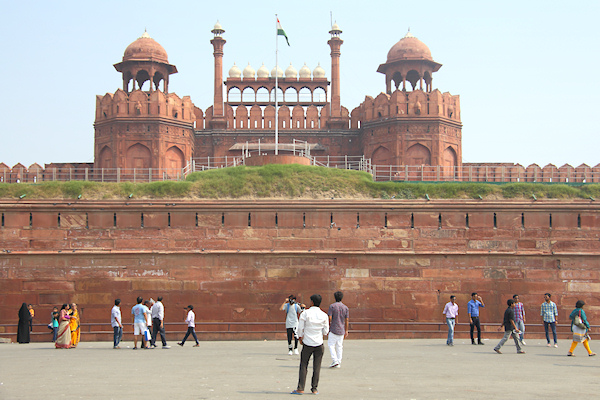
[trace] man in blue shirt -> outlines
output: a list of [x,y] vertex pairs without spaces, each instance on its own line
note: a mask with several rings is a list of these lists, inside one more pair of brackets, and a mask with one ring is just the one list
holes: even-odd
[[481,345],[485,344],[481,340],[481,328],[479,318],[479,307],[486,307],[481,297],[475,292],[471,295],[473,299],[468,302],[468,307],[467,311],[470,318],[470,335],[472,344],[475,345],[474,337],[473,335],[475,326],[477,328],[478,344]]

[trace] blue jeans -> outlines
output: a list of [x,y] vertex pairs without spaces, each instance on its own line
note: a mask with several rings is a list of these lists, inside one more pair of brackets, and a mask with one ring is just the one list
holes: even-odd
[[516,321],[516,326],[517,328],[520,332],[519,336],[521,341],[525,340],[524,339],[524,335],[525,327],[523,319],[518,321]]
[[196,344],[199,344],[195,331],[193,327],[188,327],[188,329],[181,343],[183,345],[189,336],[191,333],[196,342]]
[[556,322],[548,322],[544,321],[545,335],[546,335],[547,343],[550,344],[549,331],[549,326],[550,326],[552,331],[554,342],[554,344],[557,344],[556,324]]
[[454,333],[455,329],[455,319],[453,318],[446,318],[446,322],[448,326],[448,332],[447,345],[452,344],[453,342]]
[[114,327],[113,326],[114,337],[113,335],[114,343],[114,347],[118,346],[122,338],[123,332],[122,333],[122,328],[118,326]]

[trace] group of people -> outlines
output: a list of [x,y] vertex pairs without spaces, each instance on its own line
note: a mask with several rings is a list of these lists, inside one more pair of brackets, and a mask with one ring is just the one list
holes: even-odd
[[[503,321],[498,330],[504,328],[505,334],[493,350],[502,355],[500,349],[511,336],[514,340],[518,354],[526,354],[522,347],[526,345],[524,340],[525,324],[526,318],[523,304],[519,299],[519,295],[515,294],[512,298],[507,300],[507,308],[504,313]],[[569,315],[573,340],[567,356],[574,356],[573,352],[579,342],[583,344],[589,356],[595,356],[589,346],[589,337],[590,326],[583,308],[586,303],[582,300],[578,300],[573,311]],[[543,323],[548,347],[558,347],[556,328],[558,313],[557,305],[551,300],[551,293],[545,293],[543,302],[540,307],[540,316]],[[471,344],[483,345],[481,338],[481,327],[479,319],[480,308],[486,308],[483,299],[475,292],[471,294],[471,299],[467,305],[467,311],[469,318]],[[443,312],[448,326],[448,335],[446,344],[453,347],[455,326],[458,316],[458,305],[456,301],[456,297],[452,295],[449,302],[445,305]],[[474,338],[474,329],[477,329],[477,344]],[[550,338],[550,331],[552,333],[553,345]]]
[[[158,296],[156,302],[153,299],[145,300],[141,297],[136,298],[136,305],[133,306],[131,312],[133,321],[134,335],[134,350],[138,350],[138,342],[141,337],[140,348],[147,349],[151,349],[157,347],[155,343],[159,333],[163,349],[169,349],[166,339],[164,324],[165,311],[162,296]],[[121,300],[117,298],[111,311],[111,325],[113,329],[113,349],[120,349],[119,345],[122,339],[123,333],[123,324],[120,304]],[[194,347],[199,347],[199,342],[195,330],[195,316],[193,305],[188,305],[185,309],[187,313],[185,320],[188,326],[187,332],[183,339],[178,345],[183,346],[190,335],[195,339],[195,343]]]
[[[77,304],[73,303],[70,304],[64,303],[59,311],[55,308],[57,315],[54,310],[52,314],[53,333],[55,336],[54,340],[55,344],[55,348],[67,349],[72,348],[76,348],[80,340],[80,319],[79,312],[77,308]],[[54,326],[54,319],[56,319],[58,326],[55,330]]]
[[312,355],[313,359],[313,373],[311,383],[311,392],[317,395],[322,360],[324,353],[323,336],[328,335],[328,345],[332,360],[330,368],[341,368],[343,345],[343,340],[348,336],[349,312],[348,307],[342,303],[343,294],[340,290],[334,293],[335,302],[330,305],[326,314],[319,308],[322,301],[322,295],[314,294],[310,297],[311,305],[308,309],[304,304],[298,304],[295,295],[290,295],[280,307],[286,314],[286,327],[288,343],[288,355],[298,354],[298,343],[302,343],[302,350],[300,356],[299,378],[297,387],[291,394],[303,394],[305,386],[308,364]]
[[[144,301],[143,297],[137,297],[136,304],[131,309],[134,331],[134,350],[138,350],[138,342],[141,336],[140,347],[146,349],[155,348],[157,335],[160,333],[163,349],[169,349],[166,339],[164,324],[164,306],[162,302],[162,296],[158,296],[156,302],[152,299]],[[123,323],[120,305],[122,300],[116,299],[113,307],[111,311],[111,325],[113,329],[113,349],[120,349],[119,345],[122,339],[123,333]]]
[[[64,303],[60,310],[55,306],[51,314],[51,321],[47,327],[52,331],[53,337],[52,341],[55,343],[55,348],[76,348],[80,340],[80,317],[76,302],[70,304]],[[17,335],[17,339],[18,343],[30,343],[30,333],[33,327],[32,323],[35,313],[32,305],[23,303],[19,311],[19,319]]]

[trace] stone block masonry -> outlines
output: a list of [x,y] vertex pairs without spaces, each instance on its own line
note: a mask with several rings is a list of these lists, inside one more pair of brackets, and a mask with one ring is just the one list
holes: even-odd
[[[442,321],[441,310],[451,294],[456,295],[464,319],[470,293],[477,290],[488,305],[481,315],[484,323],[500,322],[505,303],[514,294],[519,294],[532,321],[536,321],[544,292],[551,292],[559,308],[559,323],[568,323],[567,316],[578,298],[587,301],[590,321],[600,322],[600,206],[588,200],[558,201],[394,201],[171,201],[167,204],[141,201],[0,201],[1,224],[0,235],[0,322],[16,325],[18,307],[23,301],[35,305],[37,323],[45,323],[52,307],[65,302],[78,302],[85,323],[106,324],[114,298],[121,298],[126,322],[136,297],[164,297],[167,323],[182,322],[184,305],[194,304],[199,322],[246,323],[271,323],[283,321],[279,306],[289,294],[295,293],[300,301],[308,304],[311,293],[322,293],[325,306],[333,301],[333,292],[343,289],[353,322],[383,323],[402,322],[424,323]],[[245,337],[258,338],[264,326],[252,325],[243,328],[233,327],[250,332]],[[376,337],[414,337],[420,334],[400,330],[395,333],[385,332]],[[13,328],[2,325],[0,335],[11,335]]]

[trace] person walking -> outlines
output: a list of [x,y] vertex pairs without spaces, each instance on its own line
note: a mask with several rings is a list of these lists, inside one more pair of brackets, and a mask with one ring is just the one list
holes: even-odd
[[347,306],[342,303],[343,296],[343,292],[339,291],[335,291],[334,296],[336,302],[330,305],[328,310],[329,322],[330,327],[328,337],[328,345],[332,361],[330,368],[340,368],[342,359],[343,349],[343,340],[348,336],[349,320],[349,310]]
[[477,327],[477,336],[478,340],[477,344],[481,345],[485,344],[481,340],[481,329],[479,315],[480,314],[479,309],[485,307],[482,298],[475,292],[471,294],[472,299],[468,303],[468,307],[467,311],[470,318],[470,334],[471,342],[474,346],[476,344],[474,340],[474,328]]
[[164,306],[162,302],[162,296],[158,296],[156,303],[152,307],[151,312],[153,328],[151,342],[151,347],[156,347],[155,343],[157,338],[157,334],[160,333],[163,349],[170,349],[170,346],[167,345],[165,332],[164,327]]
[[199,347],[199,342],[196,335],[195,330],[195,314],[193,311],[193,305],[190,305],[184,309],[187,311],[187,315],[185,321],[188,325],[187,331],[182,341],[177,344],[183,347],[185,342],[189,336],[191,334],[195,340],[196,344],[192,347]]
[[582,342],[590,357],[597,355],[590,350],[589,342],[590,338],[589,336],[590,326],[584,310],[585,302],[582,300],[577,300],[575,309],[570,313],[569,317],[571,321],[571,330],[573,333],[573,341],[568,353],[566,354],[569,356],[574,356],[573,352],[579,343]]
[[525,346],[526,344],[524,340],[525,322],[525,314],[524,307],[523,303],[519,301],[519,294],[512,295],[515,302],[515,306],[514,310],[515,316],[515,322],[517,329],[521,332],[519,333],[521,344]]
[[551,294],[547,292],[544,296],[545,301],[541,306],[541,317],[544,324],[545,333],[547,342],[547,347],[551,347],[551,343],[549,335],[549,329],[550,327],[552,332],[554,343],[554,347],[557,348],[558,346],[557,342],[556,323],[556,319],[558,315],[557,307],[555,303],[551,300]]
[[322,296],[318,294],[314,294],[310,297],[311,301],[311,307],[303,312],[300,316],[297,333],[302,346],[298,385],[296,389],[291,392],[293,394],[303,394],[305,385],[308,365],[311,356],[313,356],[313,372],[311,384],[311,392],[318,395],[318,386],[320,375],[321,364],[324,351],[323,340],[323,336],[328,334],[329,330],[328,316],[319,307],[322,301]]
[[525,351],[522,350],[520,341],[518,336],[517,336],[520,332],[516,325],[515,320],[515,302],[512,298],[507,301],[507,308],[504,313],[503,323],[500,326],[498,330],[501,330],[503,326],[506,332],[501,340],[494,349],[495,353],[502,354],[500,348],[504,345],[508,338],[512,336],[514,340],[517,350],[517,354],[525,354]]
[[456,297],[452,294],[450,297],[450,302],[446,303],[443,311],[448,329],[447,346],[454,346],[453,342],[455,327],[456,322],[457,324],[458,310],[458,305],[455,301]]
[[121,299],[116,299],[113,307],[111,310],[111,325],[113,329],[113,349],[120,349],[119,344],[122,338],[123,332],[122,319],[120,307]]
[[[282,310],[286,313],[286,326],[288,346],[288,355],[298,354],[298,340],[297,331],[298,321],[298,317],[305,307],[304,304],[298,304],[296,300],[296,296],[292,294],[287,298],[280,308]],[[294,345],[292,345],[292,338],[294,341]]]

